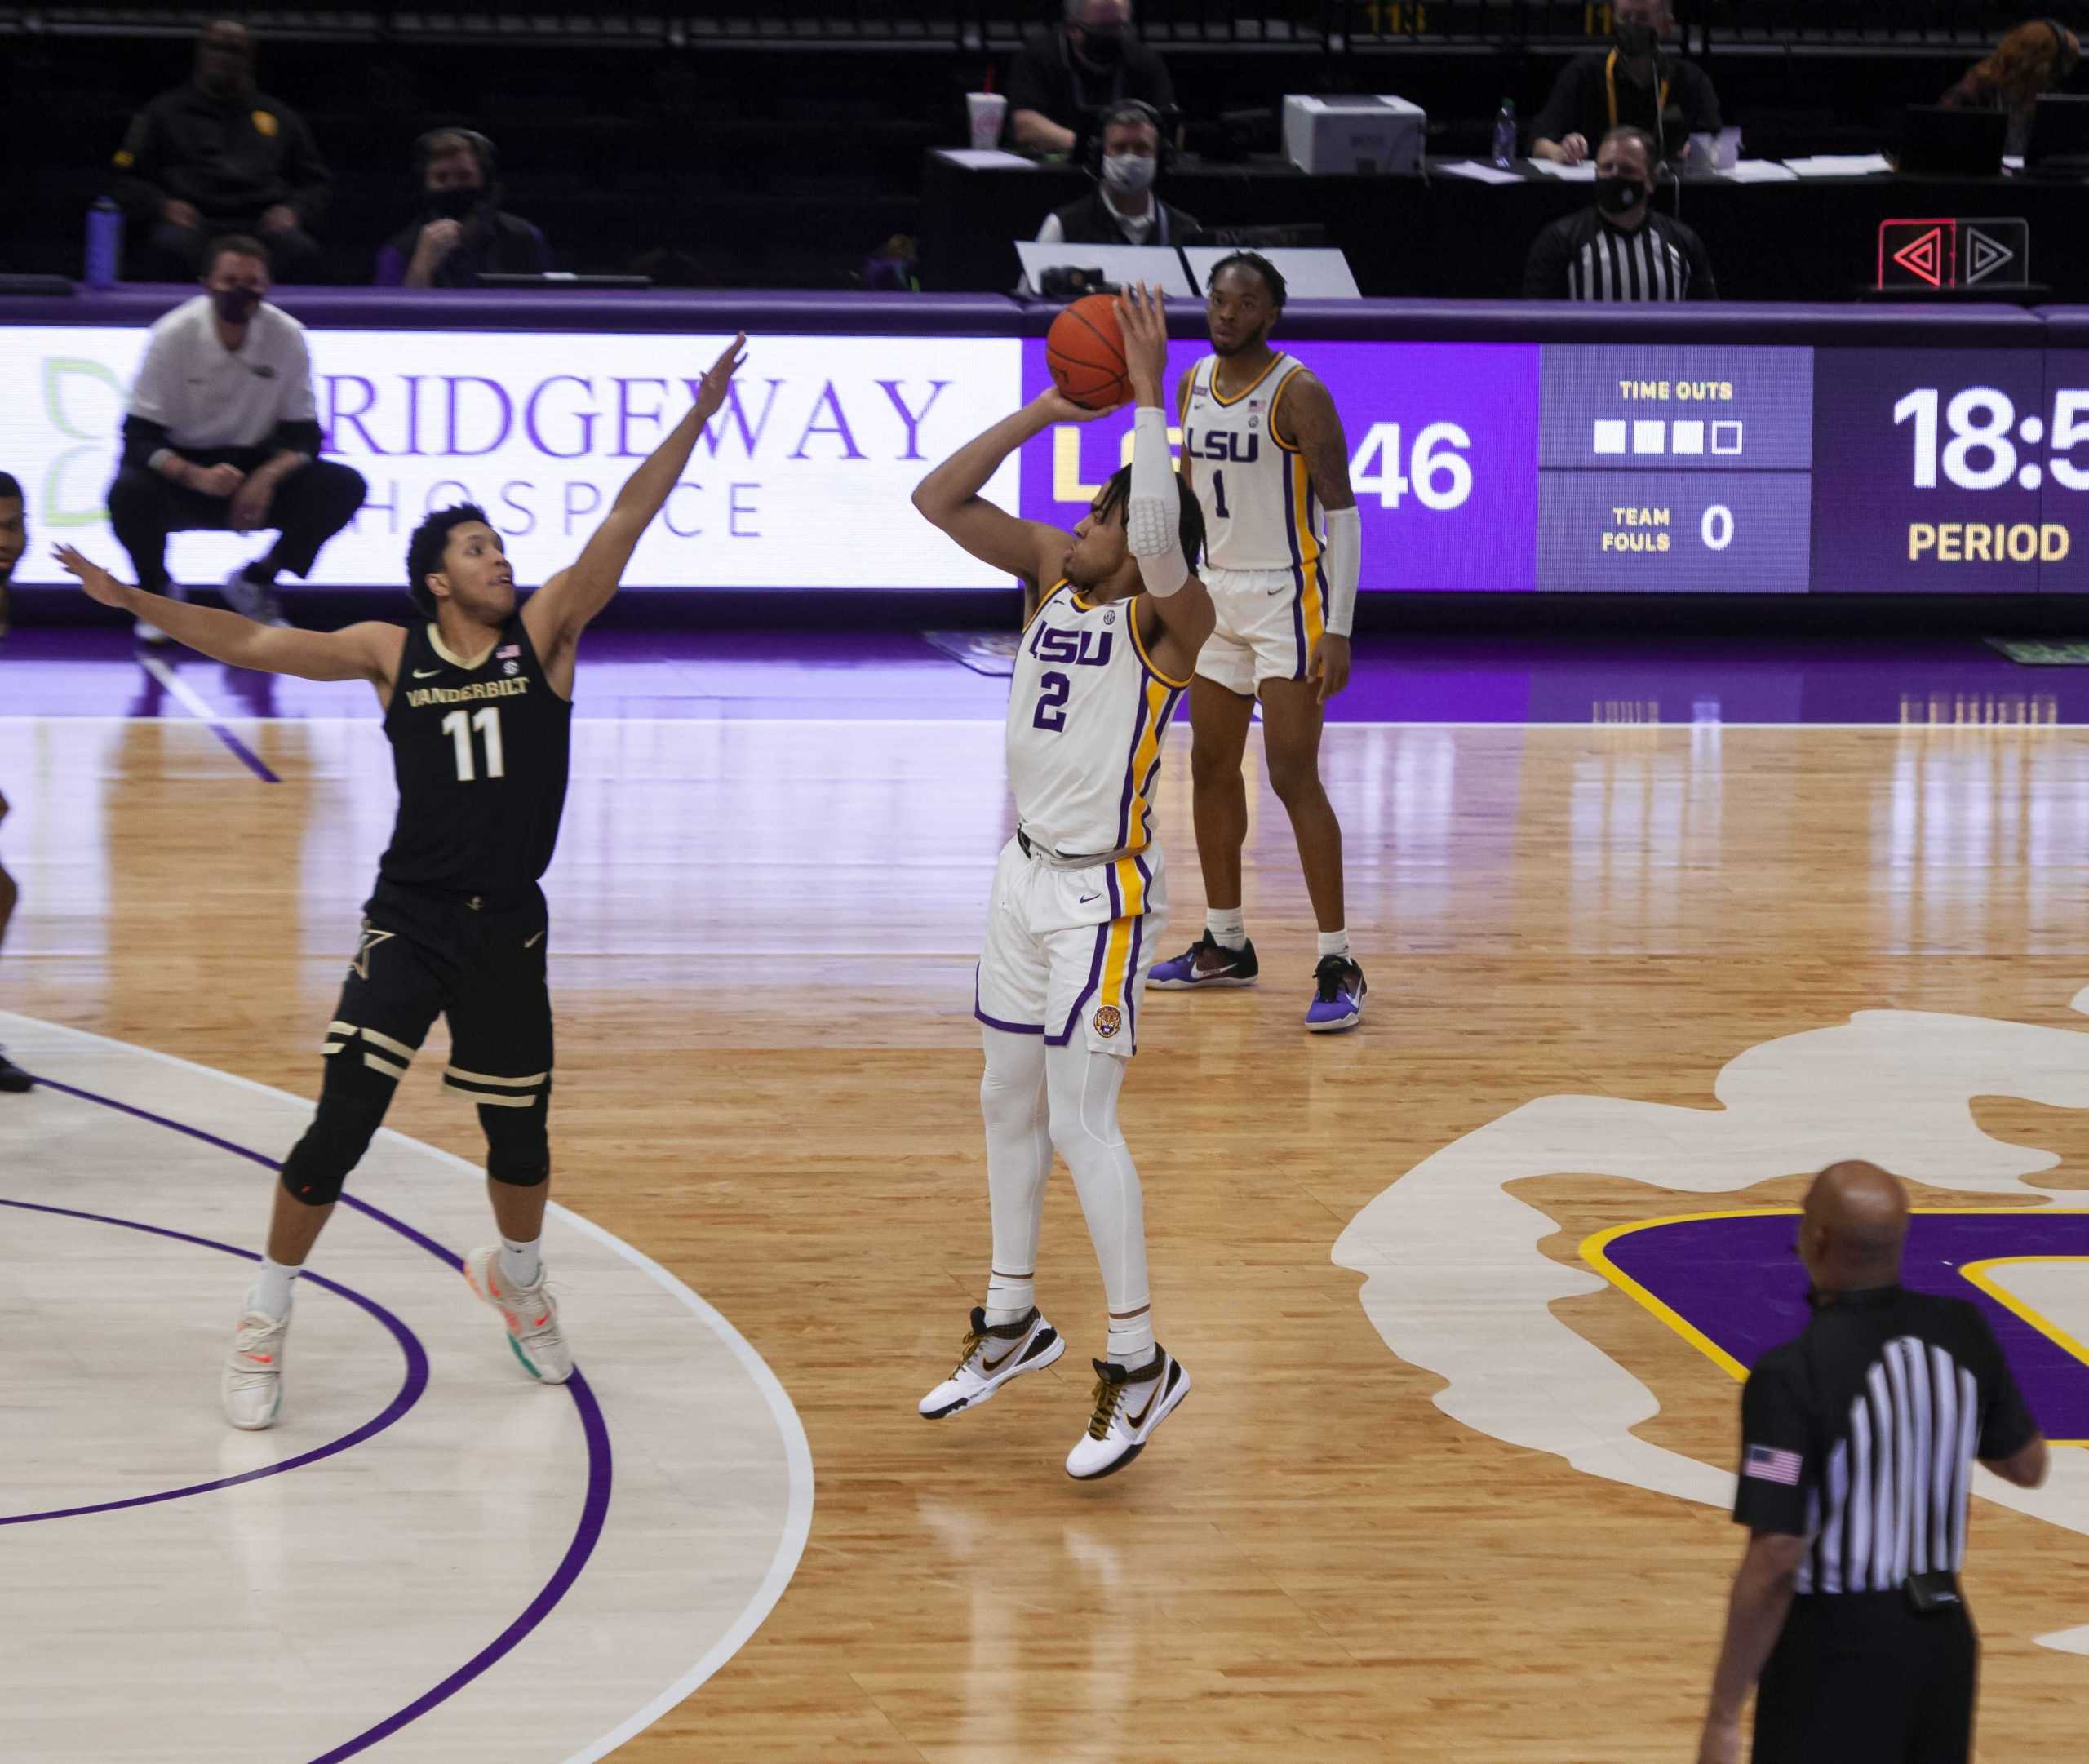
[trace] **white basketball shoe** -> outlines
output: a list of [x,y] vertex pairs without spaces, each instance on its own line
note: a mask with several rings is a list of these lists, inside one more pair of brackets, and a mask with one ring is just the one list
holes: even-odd
[[476,1248],[465,1258],[462,1270],[474,1294],[500,1314],[506,1326],[508,1341],[517,1360],[531,1376],[545,1383],[562,1384],[570,1377],[574,1368],[571,1354],[559,1327],[557,1303],[547,1289],[547,1276],[541,1265],[536,1284],[521,1287],[508,1279],[500,1269],[500,1245]]
[[284,1352],[291,1314],[277,1318],[261,1310],[249,1310],[240,1317],[233,1346],[226,1358],[221,1378],[221,1400],[227,1421],[242,1430],[262,1430],[274,1425],[281,1409]]
[[1187,1395],[1191,1385],[1186,1370],[1164,1349],[1157,1348],[1151,1363],[1136,1371],[1101,1360],[1092,1362],[1098,1376],[1094,1394],[1095,1405],[1088,1428],[1068,1455],[1065,1465],[1070,1476],[1082,1480],[1098,1479],[1126,1466],[1142,1452],[1154,1432]]
[[983,1307],[974,1307],[958,1364],[949,1377],[922,1398],[917,1407],[923,1418],[935,1419],[985,1403],[1002,1386],[1024,1373],[1050,1365],[1063,1355],[1066,1344],[1034,1305],[1025,1318],[1006,1326],[987,1327]]

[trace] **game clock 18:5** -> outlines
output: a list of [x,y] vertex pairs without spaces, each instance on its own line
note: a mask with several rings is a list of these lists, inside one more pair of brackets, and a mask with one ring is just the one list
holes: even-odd
[[[1907,392],[1892,408],[1895,425],[1912,424],[1914,488],[1934,489],[1941,482],[1963,490],[1984,491],[2013,484],[2025,491],[2040,489],[2048,472],[2056,484],[2067,490],[2089,490],[2089,466],[2078,466],[2067,455],[2078,446],[2089,444],[2089,390],[2060,390],[2055,394],[2051,424],[2035,412],[2019,418],[2016,403],[2006,392],[1992,386],[1972,386],[1957,392],[1946,401],[1939,388],[1920,388]],[[2042,444],[2047,463],[2034,456]]]

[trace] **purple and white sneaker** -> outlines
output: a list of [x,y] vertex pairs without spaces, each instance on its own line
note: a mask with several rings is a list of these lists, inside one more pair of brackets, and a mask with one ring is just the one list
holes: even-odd
[[1239,951],[1221,945],[1207,932],[1179,956],[1157,963],[1150,973],[1148,985],[1167,990],[1188,990],[1213,987],[1241,987],[1253,984],[1258,974],[1258,963],[1251,942],[1245,942]]
[[1319,960],[1315,971],[1315,997],[1305,1017],[1305,1026],[1311,1033],[1340,1033],[1353,1028],[1359,1022],[1368,986],[1361,967],[1346,955],[1332,955]]

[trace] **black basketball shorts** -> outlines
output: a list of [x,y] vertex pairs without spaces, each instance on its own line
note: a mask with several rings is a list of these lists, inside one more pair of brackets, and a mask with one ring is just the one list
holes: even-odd
[[366,907],[361,936],[323,1044],[328,1059],[354,1059],[393,1081],[405,1076],[437,1014],[446,1017],[452,1045],[443,1083],[481,1106],[530,1108],[548,1098],[553,1066],[553,1030],[547,982],[548,914],[540,890],[510,897],[460,896],[381,883]]

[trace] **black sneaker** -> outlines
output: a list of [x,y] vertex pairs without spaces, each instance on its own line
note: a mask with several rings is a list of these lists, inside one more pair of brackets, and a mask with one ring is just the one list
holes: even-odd
[[35,1081],[32,1076],[0,1053],[0,1093],[25,1093],[33,1087]]
[[1368,988],[1361,967],[1346,955],[1332,955],[1319,960],[1315,971],[1315,997],[1305,1017],[1305,1025],[1311,1032],[1331,1033],[1351,1030],[1359,1021]]
[[1232,950],[1217,943],[1208,932],[1180,956],[1156,964],[1149,976],[1149,985],[1163,989],[1188,990],[1211,987],[1240,987],[1253,984],[1258,974],[1258,964],[1252,942],[1244,942],[1240,950]]

